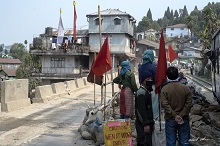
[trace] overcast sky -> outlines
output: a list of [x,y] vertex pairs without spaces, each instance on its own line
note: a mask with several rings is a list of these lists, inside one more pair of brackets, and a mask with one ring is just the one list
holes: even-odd
[[[0,0],[0,44],[11,45],[14,43],[24,43],[24,40],[26,40],[30,43],[32,43],[33,38],[44,32],[46,27],[58,28],[59,16],[59,9],[62,8],[62,16],[63,24],[65,29],[72,29],[73,25],[73,0]],[[77,29],[83,29],[88,28],[88,24],[86,16],[87,15],[98,11],[98,5],[100,5],[101,11],[111,8],[112,9],[118,9],[131,15],[137,20],[137,24],[142,18],[147,12],[150,8],[152,13],[153,19],[156,20],[163,17],[164,13],[168,6],[175,11],[183,8],[185,4],[189,13],[193,10],[196,5],[200,10],[209,3],[207,2],[219,2],[219,0],[154,0],[76,0],[77,20]]]

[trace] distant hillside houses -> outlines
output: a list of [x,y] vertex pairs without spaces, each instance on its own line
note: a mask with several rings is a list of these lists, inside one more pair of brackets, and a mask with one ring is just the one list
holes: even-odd
[[177,25],[168,26],[166,27],[165,32],[166,37],[179,37],[177,38],[184,37],[189,37],[191,33],[189,29],[187,28],[186,24],[175,24]]
[[157,31],[153,29],[150,29],[143,32],[140,32],[136,33],[136,39],[139,40],[145,39],[149,39],[153,37],[156,37],[156,35],[158,32]]

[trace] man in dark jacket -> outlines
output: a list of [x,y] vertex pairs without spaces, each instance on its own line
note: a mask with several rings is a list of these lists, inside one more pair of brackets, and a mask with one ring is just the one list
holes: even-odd
[[[154,61],[154,52],[151,50],[145,50],[143,56],[143,61],[141,65],[140,65],[138,69],[139,77],[139,82],[141,85],[141,79],[140,74],[144,71],[148,71],[152,74],[152,78],[155,84],[156,76],[156,66],[153,61]],[[152,105],[154,117],[154,119],[157,119],[159,115],[158,100],[158,94],[155,94],[154,89],[155,91],[155,85],[151,86],[154,88],[150,89],[149,89],[152,95],[151,94],[152,98]],[[154,92],[151,92],[152,91]]]
[[189,113],[192,106],[192,94],[190,90],[187,86],[183,84],[178,81],[178,69],[174,67],[169,67],[166,72],[168,79],[168,84],[163,87],[161,91],[161,103],[164,109],[165,115],[164,114],[165,124],[165,129],[167,146],[176,146],[176,140],[177,132],[178,130],[179,144],[181,146],[189,146],[190,132],[189,117]]
[[151,94],[150,89],[152,88],[153,82],[153,77],[151,72],[147,71],[141,71],[143,72],[139,72],[139,78],[141,85],[136,94],[135,99],[135,110],[136,120],[135,122],[137,134],[137,146],[152,146],[152,134],[154,127],[153,113],[152,104]]

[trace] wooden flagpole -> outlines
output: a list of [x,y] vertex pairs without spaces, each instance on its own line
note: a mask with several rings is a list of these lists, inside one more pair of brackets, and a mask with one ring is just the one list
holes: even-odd
[[[94,73],[94,107],[95,105],[95,96],[96,98],[95,93],[95,84],[96,78]],[[94,62],[96,58],[96,52],[94,50]]]
[[[102,30],[101,17],[100,11],[100,7],[98,4],[98,10],[99,24],[99,28],[100,42],[100,50],[102,46]],[[103,94],[101,93],[101,100],[101,102],[103,98]],[[103,92],[102,89],[101,90],[102,93]],[[102,102],[100,103],[102,104]]]
[[161,86],[160,84],[158,95],[158,101],[159,115],[159,120],[160,132],[162,131],[161,124],[161,97],[160,99],[161,93]]

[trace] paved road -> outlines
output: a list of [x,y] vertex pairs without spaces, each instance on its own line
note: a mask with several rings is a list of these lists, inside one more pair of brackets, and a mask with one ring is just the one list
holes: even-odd
[[[93,106],[94,104],[94,98],[93,85],[82,89],[68,96],[49,101],[47,103],[35,104],[13,112],[3,113],[5,112],[0,113],[0,146],[13,146],[17,145],[26,146],[62,146],[75,145],[82,146],[93,145],[93,141],[82,140],[81,136],[77,131],[82,122],[85,115],[85,111],[88,105]],[[96,105],[100,105],[100,86],[96,86]],[[109,85],[107,89],[107,100],[112,95],[110,85]]]

